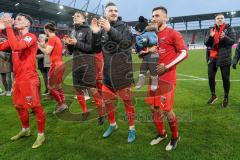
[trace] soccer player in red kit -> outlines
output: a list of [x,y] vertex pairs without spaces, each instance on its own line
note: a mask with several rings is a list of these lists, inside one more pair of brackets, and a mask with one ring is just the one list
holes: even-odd
[[50,68],[48,76],[49,80],[48,81],[48,88],[50,92],[50,93],[58,103],[56,108],[54,112],[53,111],[54,114],[59,113],[63,111],[68,108],[68,107],[65,102],[65,98],[64,93],[62,87],[63,78],[64,70],[64,64],[62,58],[62,54],[63,46],[61,41],[59,37],[57,37],[55,33],[56,29],[55,24],[51,23],[47,23],[44,27],[45,34],[49,37],[48,40],[47,45],[44,45],[40,43],[38,43],[38,48],[45,54],[49,54],[50,56]]
[[[152,106],[151,107],[153,114],[153,120],[156,128],[159,134],[152,140],[150,144],[153,145],[157,144],[166,138],[167,136],[166,130],[164,129],[163,116],[166,115],[172,134],[171,140],[167,146],[166,145],[166,150],[169,151],[176,148],[177,144],[180,139],[178,131],[178,122],[177,117],[173,111],[174,93],[175,88],[176,84],[176,65],[187,57],[187,48],[185,44],[184,40],[181,34],[173,29],[167,27],[166,23],[168,20],[167,13],[167,9],[164,7],[155,7],[152,12],[152,20],[158,30],[157,34],[159,43],[158,52],[160,56],[159,61],[157,66],[157,70],[159,77],[158,89],[154,94],[149,90],[148,96],[145,101]],[[163,91],[166,86],[170,86],[171,90],[165,93]],[[155,50],[156,48],[153,47],[149,49]]]
[[[33,34],[29,33],[29,29],[33,22],[30,16],[25,14],[18,14],[15,20],[11,19],[9,14],[5,13],[3,17],[0,20],[0,24],[6,29],[7,37],[7,41],[0,43],[0,50],[12,49],[12,57],[14,78],[13,93],[13,102],[15,106],[22,124],[22,130],[15,136],[10,139],[13,141],[17,140],[23,137],[27,137],[31,135],[29,127],[29,114],[28,109],[31,108],[35,113],[37,121],[38,133],[37,138],[35,142],[32,146],[32,148],[37,148],[42,145],[45,140],[44,132],[45,122],[45,114],[42,106],[40,102],[39,89],[39,82],[38,75],[36,69],[37,37]],[[14,23],[14,28],[18,31],[18,35],[15,36],[12,26]]]

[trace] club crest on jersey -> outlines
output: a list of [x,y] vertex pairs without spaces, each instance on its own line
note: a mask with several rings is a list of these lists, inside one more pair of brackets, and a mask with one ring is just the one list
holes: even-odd
[[30,43],[32,39],[31,37],[27,36],[23,39],[27,42]]
[[166,101],[166,97],[165,96],[161,96],[161,102],[165,103]]
[[26,100],[29,102],[32,100],[32,96],[26,96]]
[[159,42],[161,43],[165,41],[165,37],[161,37],[163,38],[160,38]]

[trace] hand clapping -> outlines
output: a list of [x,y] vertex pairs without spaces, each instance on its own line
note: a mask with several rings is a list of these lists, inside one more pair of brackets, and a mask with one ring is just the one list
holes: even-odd
[[9,13],[4,13],[3,17],[1,18],[1,22],[0,23],[2,23],[6,29],[7,26],[8,27],[12,27],[12,26],[14,23],[14,19],[12,19]]
[[100,31],[100,27],[98,23],[98,20],[95,18],[93,18],[91,22],[91,26],[90,27],[93,33],[98,33]]
[[101,27],[107,32],[109,32],[111,27],[109,21],[103,18],[101,18],[98,20],[95,18],[94,17],[91,23],[91,29],[93,32],[94,33],[98,33],[100,31]]

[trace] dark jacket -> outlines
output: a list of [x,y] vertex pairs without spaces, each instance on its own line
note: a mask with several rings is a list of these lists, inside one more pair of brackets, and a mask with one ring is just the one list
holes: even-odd
[[77,25],[71,33],[71,37],[75,37],[77,40],[77,44],[73,46],[74,45],[68,45],[67,47],[70,53],[73,54],[73,63],[72,67],[73,81],[74,86],[79,88],[82,89],[88,87],[95,87],[96,85],[96,78],[95,57],[94,53],[92,49],[92,33],[90,28],[88,24],[84,24],[82,25]]
[[[219,66],[231,65],[232,57],[232,46],[234,43],[236,39],[236,34],[233,28],[228,24],[226,24],[226,26],[224,30],[222,31],[225,33],[225,37],[222,39],[220,39],[218,53],[216,61],[216,65]],[[205,42],[205,45],[213,49],[215,44],[214,43],[214,37],[209,36]]]
[[121,21],[118,21],[114,23],[111,23],[111,27],[109,32],[104,32],[106,31],[102,30],[97,34],[93,34],[92,40],[93,39],[92,43],[94,50],[98,52],[101,51],[103,52],[104,60],[103,79],[103,83],[110,88],[117,90],[125,88],[129,86],[130,86],[133,81],[132,64],[131,49],[132,35],[128,28],[127,24]]
[[79,25],[75,26],[71,33],[70,37],[75,37],[77,40],[77,44],[73,46],[74,45],[67,45],[68,49],[73,55],[73,57],[76,57],[83,54],[93,54],[92,46],[91,45],[92,33],[90,28],[89,25],[85,24],[81,25]]
[[235,65],[237,64],[240,58],[240,42],[239,42],[235,51],[235,56],[234,56],[232,64]]

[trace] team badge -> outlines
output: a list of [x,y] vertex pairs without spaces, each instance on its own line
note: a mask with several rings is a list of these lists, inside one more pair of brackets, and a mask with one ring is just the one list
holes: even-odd
[[161,96],[161,102],[165,103],[166,101],[166,97],[165,96]]
[[32,39],[31,37],[27,36],[23,39],[27,42],[30,43]]

